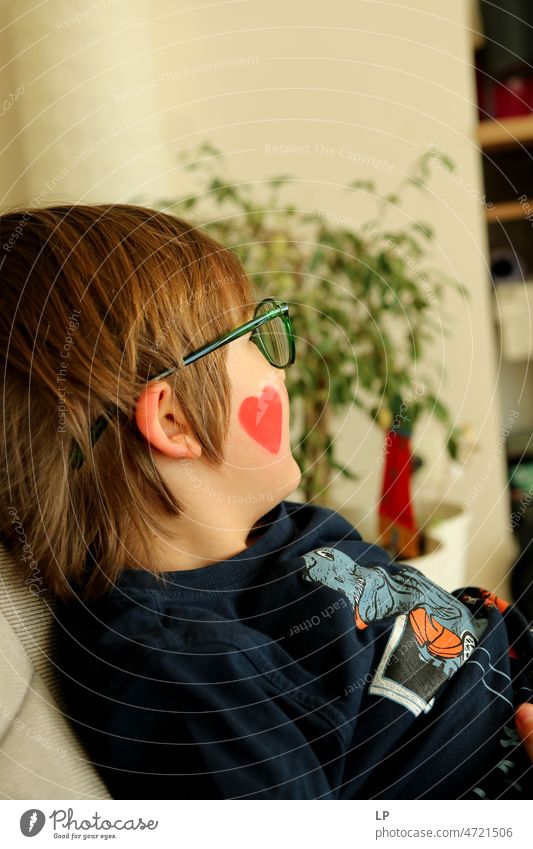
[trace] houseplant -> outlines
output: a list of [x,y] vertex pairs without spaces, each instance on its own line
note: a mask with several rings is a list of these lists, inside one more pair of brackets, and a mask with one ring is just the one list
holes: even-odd
[[[354,181],[345,188],[355,200],[363,193],[377,200],[376,216],[356,226],[346,226],[343,219],[324,210],[302,210],[283,198],[293,178],[285,174],[251,184],[229,176],[225,155],[208,141],[180,155],[181,167],[198,180],[193,192],[183,196],[151,200],[151,206],[188,219],[237,253],[258,290],[288,300],[297,338],[298,357],[287,373],[287,388],[291,397],[293,453],[303,472],[301,487],[306,500],[330,506],[333,473],[357,480],[353,471],[338,462],[331,418],[353,404],[364,411],[388,435],[399,415],[412,427],[425,410],[442,421],[447,449],[452,458],[457,454],[457,442],[449,411],[432,390],[432,368],[423,360],[426,347],[438,333],[445,333],[432,312],[448,285],[465,294],[463,285],[426,263],[433,236],[430,226],[417,220],[399,229],[388,229],[384,223],[389,209],[400,205],[405,191],[412,188],[423,192],[430,176],[432,159],[438,159],[444,168],[453,172],[455,166],[441,151],[431,148],[418,157],[395,191],[379,194],[373,181]],[[422,392],[412,392],[415,386],[424,387]]]

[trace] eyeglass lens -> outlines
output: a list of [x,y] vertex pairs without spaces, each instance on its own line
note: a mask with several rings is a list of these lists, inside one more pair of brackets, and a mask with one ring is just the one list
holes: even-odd
[[[261,338],[261,342],[271,363],[280,366],[284,366],[289,362],[290,354],[289,341],[286,326],[282,318],[278,316],[266,322],[258,327],[255,332]],[[267,303],[260,306],[256,314],[258,318],[272,309],[272,304]]]

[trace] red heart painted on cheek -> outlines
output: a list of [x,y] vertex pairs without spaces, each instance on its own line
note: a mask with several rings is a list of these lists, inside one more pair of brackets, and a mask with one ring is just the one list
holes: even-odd
[[278,452],[281,441],[282,408],[281,399],[275,388],[271,386],[263,387],[260,397],[252,396],[245,398],[240,407],[238,416],[240,422],[244,429],[253,439],[270,452],[274,454]]

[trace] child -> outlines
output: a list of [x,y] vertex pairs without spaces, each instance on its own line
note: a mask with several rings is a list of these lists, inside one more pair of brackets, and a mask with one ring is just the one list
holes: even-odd
[[287,305],[277,299],[258,298],[236,257],[200,230],[173,216],[129,204],[79,204],[9,212],[1,217],[3,303],[0,320],[4,385],[2,440],[2,538],[16,549],[7,506],[16,509],[31,545],[34,589],[54,600],[61,653],[59,663],[69,715],[114,798],[450,799],[529,798],[533,771],[514,725],[515,707],[533,699],[533,638],[521,614],[491,593],[470,586],[448,594],[409,566],[390,562],[384,549],[365,542],[341,514],[285,499],[297,488],[302,473],[291,455],[285,370],[296,356]]

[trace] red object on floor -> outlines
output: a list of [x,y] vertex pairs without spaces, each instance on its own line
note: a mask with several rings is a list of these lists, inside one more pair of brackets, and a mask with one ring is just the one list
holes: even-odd
[[493,82],[492,87],[493,113],[494,118],[503,118],[517,116],[527,114],[531,112],[533,108],[533,79],[530,77],[512,76],[500,82]]
[[414,557],[420,555],[420,541],[412,506],[411,495],[412,457],[410,437],[395,430],[388,430],[385,442],[386,458],[379,510],[380,528],[380,544],[396,551],[398,556]]

